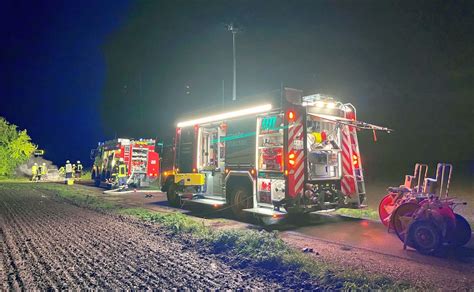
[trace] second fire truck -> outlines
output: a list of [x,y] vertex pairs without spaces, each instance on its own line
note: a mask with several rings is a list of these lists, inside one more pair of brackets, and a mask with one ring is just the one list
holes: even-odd
[[117,187],[122,184],[133,185],[138,187],[143,186],[147,186],[159,177],[159,170],[160,160],[159,155],[155,150],[155,139],[141,139],[137,140],[120,138],[99,143],[97,148],[91,151],[91,157],[94,161],[91,177],[95,182],[95,186],[105,185],[111,188]]
[[308,212],[346,207],[358,208],[363,205],[365,198],[365,187],[357,134],[358,129],[389,131],[389,129],[358,121],[356,117],[356,109],[352,104],[340,102],[330,97],[318,94],[303,96],[302,91],[284,87],[277,98],[267,98],[258,105],[244,106],[240,109],[199,117],[177,123],[174,147],[174,162],[171,170],[167,170],[162,189],[167,192],[168,203],[178,207],[184,200],[216,206],[229,205],[237,216],[243,216],[246,212],[273,217],[280,217],[286,214]]

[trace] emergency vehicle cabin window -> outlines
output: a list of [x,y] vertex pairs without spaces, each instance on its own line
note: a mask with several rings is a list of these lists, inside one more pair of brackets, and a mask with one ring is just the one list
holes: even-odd
[[339,130],[335,123],[325,121],[317,117],[311,116],[307,116],[307,156],[308,178],[312,180],[335,179],[340,177],[340,137]]

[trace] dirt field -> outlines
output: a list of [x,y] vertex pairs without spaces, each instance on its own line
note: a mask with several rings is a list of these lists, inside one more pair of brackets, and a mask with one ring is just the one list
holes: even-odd
[[157,227],[143,224],[133,220],[95,212],[57,201],[45,194],[34,190],[27,192],[0,184],[0,290],[15,289],[64,289],[90,288],[123,289],[158,287],[164,289],[176,288],[205,289],[265,288],[269,289],[280,288],[276,283],[263,277],[259,277],[249,271],[233,268],[212,255],[205,255],[194,249],[188,249],[185,242],[171,238],[169,234]]

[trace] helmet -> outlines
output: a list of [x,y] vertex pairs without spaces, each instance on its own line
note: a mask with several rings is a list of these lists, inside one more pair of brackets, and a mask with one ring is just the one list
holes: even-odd
[[124,159],[122,158],[119,159],[120,162],[124,162]]
[[34,165],[38,165],[35,161]]
[[78,164],[82,163],[78,160],[77,163]]
[[43,161],[42,165],[46,165],[45,161],[44,163]]
[[69,159],[68,161],[67,159],[66,163],[70,163]]

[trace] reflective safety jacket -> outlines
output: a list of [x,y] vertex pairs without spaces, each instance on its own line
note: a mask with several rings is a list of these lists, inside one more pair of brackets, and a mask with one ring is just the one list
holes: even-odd
[[36,175],[38,170],[38,166],[34,165],[31,167],[31,169],[32,175]]
[[65,172],[67,173],[71,173],[73,172],[72,165],[69,163],[65,165]]
[[127,175],[127,168],[125,164],[120,164],[118,167],[118,175],[116,176],[121,177],[126,177]]

